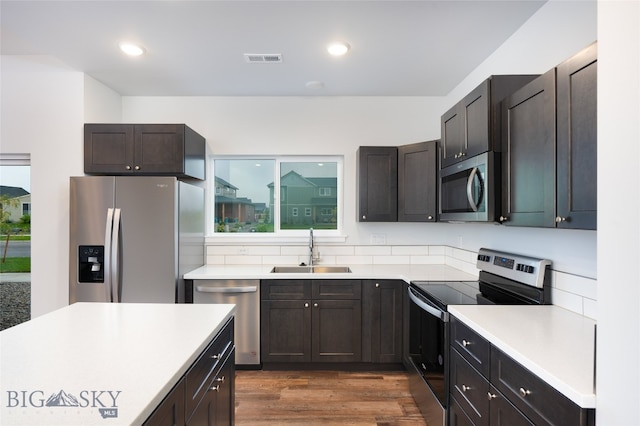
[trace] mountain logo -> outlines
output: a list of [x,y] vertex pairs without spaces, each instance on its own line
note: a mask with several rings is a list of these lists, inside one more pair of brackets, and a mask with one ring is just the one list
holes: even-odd
[[76,397],[71,394],[66,393],[64,390],[61,390],[57,393],[53,393],[46,401],[45,406],[50,407],[76,407],[80,405]]

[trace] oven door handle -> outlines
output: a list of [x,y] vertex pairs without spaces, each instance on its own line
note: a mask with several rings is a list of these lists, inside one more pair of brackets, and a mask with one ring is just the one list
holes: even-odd
[[442,311],[442,310],[431,305],[427,302],[418,297],[410,287],[408,289],[408,293],[410,300],[423,310],[435,317],[436,317],[445,322],[447,322],[448,318],[447,312]]

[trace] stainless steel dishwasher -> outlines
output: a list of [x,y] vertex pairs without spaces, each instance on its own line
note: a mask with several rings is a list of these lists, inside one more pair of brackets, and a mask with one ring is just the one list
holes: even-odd
[[236,366],[259,367],[260,363],[260,280],[194,280],[193,303],[199,304],[210,303],[236,304],[235,317],[235,344],[236,348],[235,359]]

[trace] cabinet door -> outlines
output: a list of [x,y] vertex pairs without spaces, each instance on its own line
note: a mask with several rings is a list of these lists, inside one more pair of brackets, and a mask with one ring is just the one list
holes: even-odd
[[310,300],[262,300],[261,305],[261,356],[263,362],[311,362],[311,317]]
[[185,382],[183,378],[173,389],[145,422],[144,426],[176,426],[184,424],[185,418]]
[[358,221],[364,222],[377,221],[390,222],[397,221],[397,199],[398,195],[397,162],[398,153],[396,147],[359,147],[358,152],[357,174],[358,184],[358,204],[357,209]]
[[402,281],[388,280],[372,280],[363,282],[366,297],[363,301],[364,314],[370,317],[371,361],[378,363],[395,363],[402,362],[403,306],[404,286]]
[[503,174],[502,213],[500,220],[507,225],[551,227],[555,226],[555,186],[556,179],[555,166],[556,162],[555,151],[555,68],[525,86],[503,101],[503,143],[502,166]]
[[312,314],[312,340],[312,362],[360,362],[362,358],[362,327],[361,300],[314,300]]
[[437,213],[437,188],[438,184],[437,177],[437,141],[432,141],[402,146],[398,147],[398,221],[413,222],[436,222]]
[[597,46],[595,43],[557,67],[557,208],[556,221],[558,228],[587,229],[596,229],[597,215]]
[[445,167],[453,164],[461,160],[460,153],[466,151],[466,144],[464,132],[464,113],[459,102],[442,115],[441,120],[441,167]]
[[490,80],[485,80],[462,100],[461,105],[465,117],[463,131],[465,141],[466,149],[459,154],[459,159],[462,160],[489,151],[490,133],[490,98],[489,94]]
[[441,117],[442,159],[441,167],[445,167],[489,150],[490,142],[490,80],[485,80],[448,111]]
[[142,124],[134,126],[134,163],[133,167],[135,171],[147,174],[150,173],[182,174],[184,171],[185,148],[184,147],[184,125],[162,124]]
[[130,124],[85,124],[84,129],[84,157],[85,173],[106,174],[114,173],[121,174],[126,174],[133,173],[134,153],[133,141],[134,139],[134,126]]

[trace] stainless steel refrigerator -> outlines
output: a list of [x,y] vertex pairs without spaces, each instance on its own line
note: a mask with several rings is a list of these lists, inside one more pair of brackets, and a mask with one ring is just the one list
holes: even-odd
[[171,177],[82,176],[70,178],[70,240],[69,301],[124,302],[185,303],[185,290],[183,274],[204,264],[204,189]]

